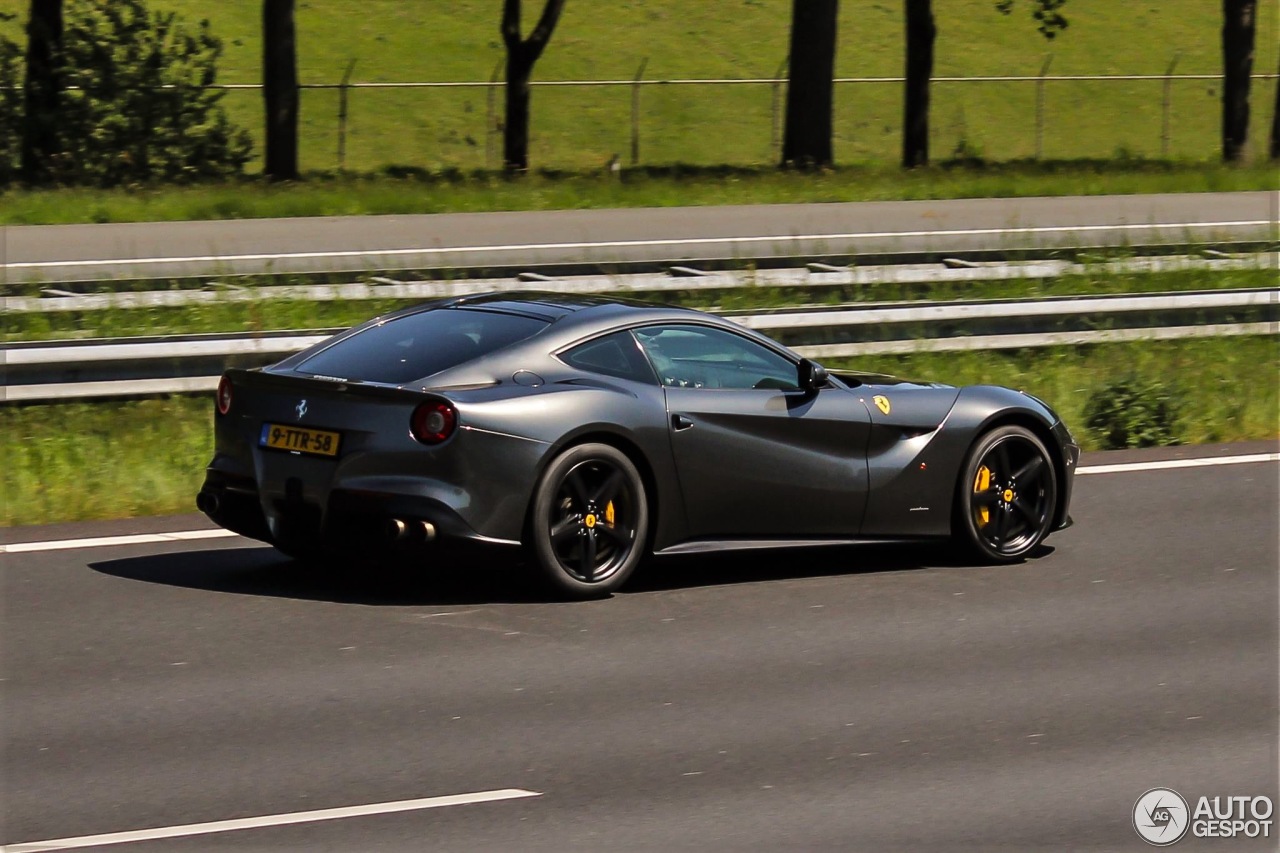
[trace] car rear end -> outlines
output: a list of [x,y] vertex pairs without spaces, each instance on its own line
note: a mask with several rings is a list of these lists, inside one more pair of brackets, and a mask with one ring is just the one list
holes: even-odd
[[543,444],[477,427],[490,389],[435,391],[426,380],[407,381],[407,375],[441,373],[536,333],[544,325],[477,311],[455,316],[411,314],[363,327],[264,370],[228,370],[219,385],[215,418],[215,452],[196,503],[214,522],[238,533],[272,543],[290,554],[309,555],[344,547],[409,546],[442,539],[462,539],[509,543],[518,542],[523,515]]

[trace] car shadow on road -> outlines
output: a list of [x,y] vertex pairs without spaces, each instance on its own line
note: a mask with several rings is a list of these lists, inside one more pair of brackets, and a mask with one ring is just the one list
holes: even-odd
[[[950,543],[911,542],[907,543],[878,543],[716,552],[693,555],[662,557],[651,560],[621,592],[647,592],[698,587],[875,573],[914,571],[934,568],[959,570],[989,566]],[[1041,545],[1032,554],[1034,560],[1053,553],[1053,547]]]
[[376,606],[446,604],[520,603],[546,600],[546,595],[526,579],[510,559],[498,560],[472,555],[446,563],[388,565],[360,558],[336,560],[330,565],[318,566],[294,560],[269,547],[251,547],[150,555],[90,563],[90,569],[119,578],[221,593]]
[[[214,549],[150,555],[90,563],[92,570],[123,579],[229,594],[274,597],[372,606],[437,605],[469,605],[503,603],[541,603],[554,600],[538,582],[532,567],[517,560],[511,553],[474,552],[444,555],[433,561],[388,565],[353,557],[322,568],[295,561],[268,547]],[[893,545],[873,544],[792,549],[742,550],[656,558],[643,564],[619,595],[874,573],[885,573],[938,568],[963,569],[982,565],[946,544],[915,543]],[[1041,545],[1034,557],[1048,556],[1054,548]]]

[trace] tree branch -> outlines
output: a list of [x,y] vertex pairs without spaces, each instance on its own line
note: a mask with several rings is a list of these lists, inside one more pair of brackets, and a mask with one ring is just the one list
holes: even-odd
[[537,24],[524,45],[532,54],[532,61],[536,61],[549,41],[564,7],[565,0],[547,0],[544,6],[543,11]]
[[521,45],[520,27],[521,7],[521,0],[504,0],[503,11],[501,23],[501,32],[506,48],[510,51],[516,51]]

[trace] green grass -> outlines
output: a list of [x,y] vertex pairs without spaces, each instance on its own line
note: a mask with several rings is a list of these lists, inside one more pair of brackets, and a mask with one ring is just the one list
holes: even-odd
[[[751,286],[709,291],[675,291],[631,294],[638,298],[704,310],[761,310],[805,304],[821,305],[918,300],[987,299],[1265,287],[1275,286],[1275,271],[1263,269],[1225,272],[1199,270],[1152,274],[1095,272],[1056,278],[1001,281],[852,285],[819,288]],[[0,331],[0,341],[27,341],[155,335],[342,328],[424,300],[364,300],[321,302],[265,297],[247,301],[220,301],[177,308],[119,309],[4,314]]]
[[1087,449],[1098,449],[1098,439],[1084,430],[1082,413],[1091,396],[1109,382],[1129,376],[1166,383],[1177,389],[1186,407],[1176,436],[1180,444],[1196,444],[1274,438],[1280,435],[1280,337],[1266,336],[977,352],[927,353],[824,361],[828,367],[855,366],[912,378],[958,384],[996,384],[1023,390],[1051,403]]
[[[190,512],[212,448],[210,399],[175,398],[117,403],[33,405],[0,408],[0,457],[6,461],[0,476],[0,525],[11,526],[76,520]],[[1090,346],[998,352],[925,354],[830,361],[829,367],[845,366],[960,384],[992,382],[1026,390],[1051,402],[1089,449],[1097,440],[1083,430],[1081,412],[1091,395],[1113,378],[1130,375],[1172,383],[1182,390],[1187,407],[1176,437],[1182,444],[1272,438],[1278,434],[1280,339],[1267,337]]]
[[770,167],[648,167],[625,171],[619,180],[599,172],[539,172],[514,180],[492,172],[395,170],[362,176],[314,175],[301,183],[276,186],[251,178],[224,184],[177,187],[138,187],[112,190],[74,189],[0,192],[0,224],[40,224],[458,212],[894,200],[1263,190],[1280,188],[1280,173],[1272,166],[1230,167],[1208,163],[1152,161],[1024,161],[960,167],[943,165],[906,172],[884,165],[847,166],[815,174],[780,172]]
[[[1146,0],[1142,2],[1073,2],[1064,7],[1071,27],[1051,43],[1038,36],[1023,1],[1011,18],[996,14],[992,0],[956,0],[934,5],[939,30],[935,76],[1034,75],[1051,52],[1053,75],[1162,74],[1176,54],[1179,73],[1220,73],[1220,5],[1199,0]],[[570,2],[535,75],[535,80],[630,79],[647,58],[646,80],[773,77],[787,53],[790,0],[723,0],[713,3],[650,0],[611,4]],[[501,4],[488,0],[410,4],[396,0],[308,0],[297,5],[301,82],[336,83],[352,58],[356,81],[487,81],[504,55],[497,27]],[[351,93],[347,167],[367,171],[391,163],[470,169],[486,166],[487,90],[469,89],[363,90]],[[647,86],[641,95],[641,155],[643,163],[754,164],[773,162],[771,86]],[[1045,157],[1064,158],[1160,155],[1161,82],[1054,82],[1045,89]],[[535,88],[530,156],[537,166],[580,169],[601,166],[613,153],[630,153],[630,87]],[[962,146],[999,161],[1033,155],[1035,85],[1024,83],[937,83],[933,92],[932,149],[940,159]],[[842,163],[896,161],[900,137],[901,86],[875,83],[839,86],[834,120],[836,158]],[[839,77],[896,76],[903,72],[902,4],[883,0],[842,2],[836,73]],[[261,3],[256,0],[151,0],[154,8],[175,10],[192,20],[207,16],[226,44],[221,82],[259,82]],[[1220,83],[1213,79],[1179,82],[1172,88],[1170,156],[1200,161],[1217,156]],[[332,90],[306,90],[302,97],[303,167],[308,170],[336,168],[338,95]],[[1260,2],[1255,70],[1273,73],[1277,64],[1277,4]],[[224,102],[235,119],[260,137],[263,110],[257,91],[230,92]],[[1251,151],[1261,157],[1274,96],[1271,82],[1255,87]],[[19,36],[26,0],[0,0],[0,10],[19,15],[8,31]],[[526,2],[526,29],[541,4]]]
[[5,463],[0,479],[0,525],[9,526],[86,519],[119,518],[193,511],[195,494],[211,451],[211,406],[208,400],[176,398],[105,404],[69,404],[0,408],[0,445]]

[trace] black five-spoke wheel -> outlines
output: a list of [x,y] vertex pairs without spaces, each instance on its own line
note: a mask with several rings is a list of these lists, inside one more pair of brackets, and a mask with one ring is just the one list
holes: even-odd
[[552,462],[541,479],[534,497],[530,521],[530,538],[534,557],[548,579],[561,591],[580,598],[606,594],[621,586],[642,558],[650,519],[642,480],[630,459],[614,447],[601,444],[585,444],[570,448]]
[[1050,531],[1055,513],[1057,497],[1057,475],[1051,458],[1044,444],[1030,430],[1017,426],[998,427],[983,435],[971,450],[958,487],[959,521],[968,540],[986,558],[1000,562],[1017,560],[1035,548]]

